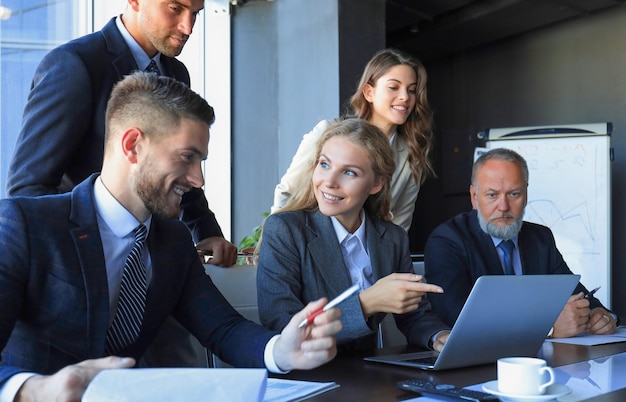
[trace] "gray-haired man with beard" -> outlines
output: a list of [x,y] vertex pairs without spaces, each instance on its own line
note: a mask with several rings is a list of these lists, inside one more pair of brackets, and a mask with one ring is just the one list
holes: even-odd
[[[558,250],[552,233],[549,228],[522,220],[527,201],[528,169],[526,162],[518,153],[507,149],[499,148],[485,153],[475,162],[472,172],[470,194],[473,210],[456,216],[436,228],[428,239],[425,249],[425,274],[428,282],[441,286],[445,293],[428,295],[432,306],[446,324],[453,326],[476,280],[482,275],[567,274],[572,273]],[[606,334],[614,332],[618,323],[618,317],[606,309],[594,296],[584,297],[589,292],[579,283],[555,323],[549,335],[555,337],[570,337],[585,331],[595,334]]]

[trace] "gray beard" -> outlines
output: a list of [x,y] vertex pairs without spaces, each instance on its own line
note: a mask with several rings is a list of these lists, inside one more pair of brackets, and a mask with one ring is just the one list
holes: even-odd
[[524,211],[522,211],[522,217],[521,217],[512,223],[504,227],[500,227],[486,220],[478,209],[477,213],[479,224],[482,230],[486,233],[494,237],[506,240],[510,240],[518,234],[523,224],[523,217]]

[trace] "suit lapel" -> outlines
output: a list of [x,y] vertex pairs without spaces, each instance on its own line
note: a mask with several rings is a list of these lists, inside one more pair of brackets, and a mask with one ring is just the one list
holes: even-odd
[[523,224],[518,236],[518,244],[523,274],[540,274],[539,267],[540,265],[536,258],[541,254],[534,248],[538,245],[528,233],[527,225]]
[[[168,229],[163,227],[165,223],[158,217],[153,215],[150,230],[148,237],[148,248],[150,255],[152,270],[152,277],[148,287],[146,306],[147,306],[144,318],[144,324],[153,322],[163,315],[162,307],[166,305],[174,305],[167,300],[177,293],[171,291],[174,284],[174,278],[171,276],[177,276],[180,272],[176,272],[175,267],[180,267],[185,260],[186,256],[173,253],[172,250],[180,250],[185,248],[176,243],[181,239],[172,239]],[[154,309],[149,306],[160,306],[160,309]],[[191,238],[188,242],[192,243]]]
[[[401,176],[406,174],[406,172],[410,172],[410,169],[404,167],[408,162],[408,149],[402,137],[401,137],[396,134],[392,147],[394,154],[394,161],[396,166],[392,178],[391,183],[396,183],[403,182]],[[391,186],[391,191],[392,191],[390,208],[395,210],[397,199],[401,197],[400,191],[404,190],[404,186]]]
[[329,297],[339,294],[352,284],[348,270],[345,264],[341,250],[330,218],[317,211],[312,212],[307,212],[306,225],[311,234],[307,247],[310,251],[312,259],[317,268],[313,268],[313,270],[319,272],[326,282],[330,290]]
[[116,57],[113,59],[112,64],[118,75],[118,79],[122,79],[124,75],[128,74],[139,69],[137,65],[130,49],[127,45],[117,27],[114,18],[110,22],[103,27],[102,32],[106,42],[108,51]]
[[187,71],[176,59],[162,55],[161,56],[161,62],[164,69],[164,73],[168,76],[174,78],[179,81],[184,83],[189,86],[190,84],[190,79],[189,75]]
[[385,254],[384,250],[394,250],[394,246],[384,235],[386,230],[384,226],[380,225],[378,220],[374,219],[369,219],[368,216],[366,227],[366,240],[372,268],[372,274],[373,278],[383,278],[389,274],[388,264],[389,256]]
[[82,182],[71,192],[71,206],[70,219],[76,226],[70,230],[80,264],[87,301],[86,316],[88,338],[87,340],[89,356],[100,356],[103,352],[105,339],[109,321],[109,297],[106,270],[101,239],[98,227],[93,198],[93,184],[97,175],[92,175],[89,179]]
[[396,164],[396,168],[393,175],[394,178],[402,171],[405,164],[408,163],[408,148],[403,138],[397,134],[392,145],[392,148],[394,152],[394,160]]

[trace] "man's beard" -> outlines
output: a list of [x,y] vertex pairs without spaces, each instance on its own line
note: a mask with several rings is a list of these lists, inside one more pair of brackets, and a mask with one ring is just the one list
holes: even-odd
[[169,191],[167,190],[164,178],[158,179],[156,176],[156,171],[151,164],[147,164],[141,167],[134,178],[134,187],[136,192],[146,207],[151,213],[164,219],[171,219],[178,218],[180,211],[180,205],[172,206],[168,196]]
[[[491,216],[489,221],[486,220],[478,208],[477,213],[480,228],[486,233],[494,237],[506,240],[512,239],[514,237],[519,233],[523,224],[523,217],[525,209],[522,210],[521,216],[517,218],[514,214],[508,212]],[[507,217],[514,218],[515,221],[503,227],[495,225],[492,220],[502,217]]]

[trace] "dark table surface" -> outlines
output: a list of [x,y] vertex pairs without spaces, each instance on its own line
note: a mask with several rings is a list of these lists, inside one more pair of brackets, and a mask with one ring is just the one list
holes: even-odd
[[[363,361],[362,357],[377,354],[389,354],[402,352],[408,349],[401,347],[395,347],[371,352],[360,355],[340,356],[325,365],[310,371],[294,371],[286,375],[274,377],[301,380],[327,382],[334,381],[341,386],[309,400],[314,401],[400,401],[418,396],[398,389],[394,386],[397,382],[411,378],[416,378],[443,383],[453,384],[459,388],[496,379],[496,364],[492,364],[441,371],[430,371]],[[554,367],[626,352],[626,342],[616,343],[594,346],[585,346],[545,342],[538,355],[546,359],[549,365]],[[626,388],[616,391],[594,397],[587,400],[601,402],[626,402]]]

